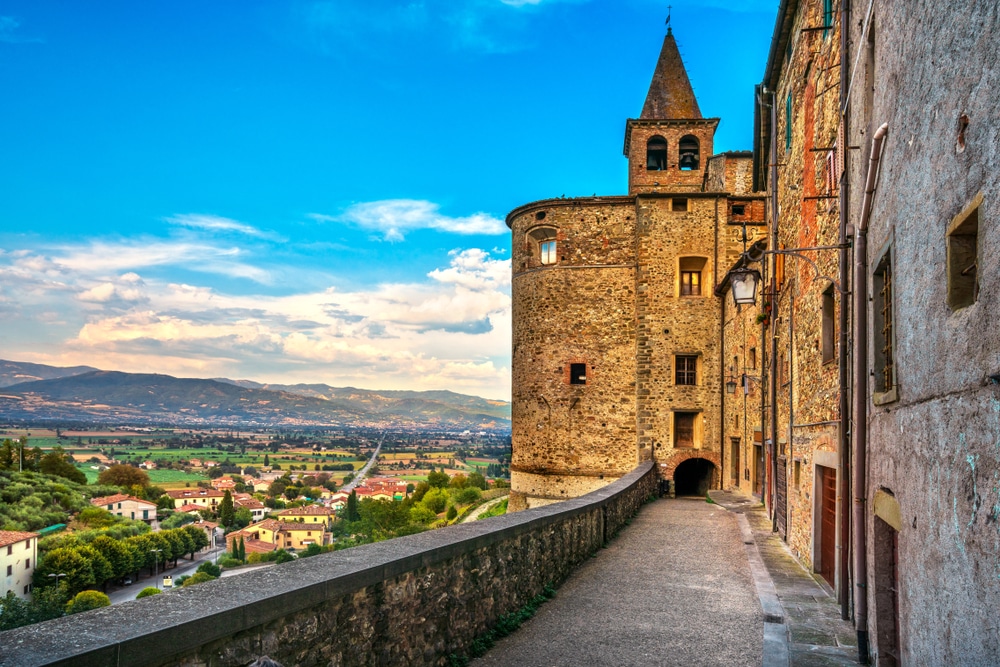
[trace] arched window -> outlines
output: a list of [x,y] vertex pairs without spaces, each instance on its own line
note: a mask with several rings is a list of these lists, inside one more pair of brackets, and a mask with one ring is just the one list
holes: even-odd
[[700,161],[700,145],[698,139],[692,135],[686,135],[679,141],[679,160],[678,165],[681,170],[695,170],[699,169]]
[[661,136],[655,135],[647,141],[647,170],[665,170],[667,167],[667,141]]
[[533,229],[528,232],[528,236],[532,244],[538,249],[533,251],[542,265],[549,265],[557,263],[557,229],[549,226],[540,226]]

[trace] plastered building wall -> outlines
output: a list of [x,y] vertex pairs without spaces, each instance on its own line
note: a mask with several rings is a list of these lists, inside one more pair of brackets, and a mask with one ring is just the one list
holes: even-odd
[[[941,5],[924,1],[907,3],[876,0],[870,21],[859,7],[851,25],[851,41],[863,49],[851,106],[851,143],[863,147],[861,156],[850,161],[852,182],[864,183],[872,134],[881,123],[888,123],[868,238],[872,307],[881,301],[875,274],[882,258],[891,260],[895,380],[892,392],[869,380],[867,523],[869,627],[878,664],[889,664],[886,649],[892,642],[892,595],[886,584],[887,560],[895,537],[898,560],[898,639],[903,664],[995,665],[1000,648],[995,609],[1000,608],[1000,376],[1000,333],[995,322],[1000,309],[1000,239],[997,165],[1000,158],[1000,111],[995,100],[1000,84],[1000,43],[993,37],[1000,28],[1000,14],[992,1],[949,5],[947,20],[942,20]],[[969,306],[949,306],[949,231],[978,210],[977,268],[978,296]],[[868,330],[870,367],[878,373],[880,335],[874,326]],[[860,197],[853,199],[852,220],[860,218]]]

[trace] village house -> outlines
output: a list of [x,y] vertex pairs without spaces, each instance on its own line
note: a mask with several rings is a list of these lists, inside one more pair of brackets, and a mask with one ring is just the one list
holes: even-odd
[[12,592],[21,599],[29,599],[32,588],[32,580],[37,558],[38,533],[13,531],[0,531],[0,598],[4,597],[8,592]]
[[117,494],[115,495],[95,498],[90,501],[93,506],[103,508],[117,516],[132,520],[139,520],[145,522],[154,530],[158,529],[156,510],[158,509],[155,503],[125,494]]
[[214,512],[217,511],[218,504],[224,496],[224,492],[212,489],[193,488],[195,489],[187,489],[167,491],[167,495],[173,499],[175,504],[175,508],[179,508],[186,505],[195,505],[202,509],[208,509]]
[[246,546],[247,540],[253,540],[270,544],[277,548],[289,550],[299,550],[307,548],[311,544],[322,545],[326,543],[327,535],[323,524],[315,524],[291,522],[284,522],[273,519],[267,519],[258,523],[248,526],[242,530],[227,534],[227,543],[232,547],[233,540],[242,536]]
[[263,520],[269,510],[261,501],[246,493],[238,493],[233,496],[234,508],[238,509],[242,508],[250,511],[253,523]]
[[281,521],[292,521],[309,524],[315,524],[324,525],[335,517],[335,510],[317,505],[308,505],[289,509],[278,512],[277,514]]

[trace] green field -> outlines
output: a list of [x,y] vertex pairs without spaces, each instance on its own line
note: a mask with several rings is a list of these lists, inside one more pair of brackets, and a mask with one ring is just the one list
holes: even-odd
[[[151,470],[147,472],[152,484],[160,486],[181,486],[187,483],[193,484],[199,481],[207,481],[208,477],[201,473],[186,473],[182,471],[174,470]],[[86,475],[88,484],[95,484],[99,475],[99,471],[91,469],[89,465],[84,467],[76,466]]]

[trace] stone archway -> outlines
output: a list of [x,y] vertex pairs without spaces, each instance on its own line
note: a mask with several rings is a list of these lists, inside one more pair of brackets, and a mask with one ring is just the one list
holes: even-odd
[[713,484],[716,471],[716,465],[704,458],[690,458],[678,465],[674,474],[674,488],[676,496],[705,496]]
[[670,480],[675,495],[695,495],[704,496],[708,490],[717,486],[721,468],[720,457],[719,453],[700,450],[690,450],[677,452],[661,465],[661,475],[663,479]]

